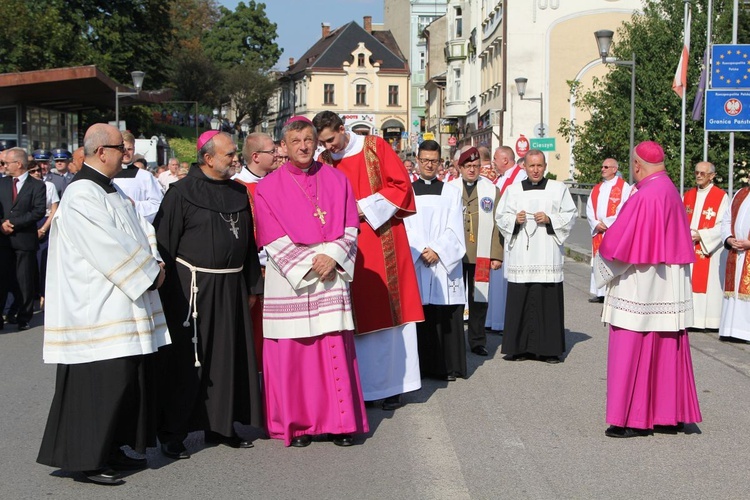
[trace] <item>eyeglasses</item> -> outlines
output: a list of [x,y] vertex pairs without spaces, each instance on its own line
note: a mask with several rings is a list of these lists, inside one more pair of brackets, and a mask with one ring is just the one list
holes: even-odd
[[41,176],[41,171],[38,167],[33,169],[28,170],[28,173],[31,174],[40,174]]
[[696,177],[699,176],[706,176],[713,175],[716,173],[712,172],[705,172],[695,171],[694,173]]
[[608,169],[609,168],[617,168],[616,166],[612,165],[602,165],[602,168]]
[[22,163],[19,161],[15,160],[13,161],[0,161],[0,166],[7,166],[14,163]]
[[271,150],[260,150],[255,152],[258,153],[264,153],[271,154],[272,156],[276,156],[278,155],[278,151],[277,149],[273,149]]
[[126,149],[124,144],[120,144],[118,145],[103,145],[99,147],[104,148],[108,148],[115,149],[121,152],[122,153],[124,153]]
[[427,165],[437,165],[440,161],[440,159],[433,159],[417,158],[420,163]]
[[480,166],[479,165],[471,164],[463,164],[465,165],[461,165],[459,168],[468,170],[472,169],[476,170],[480,169]]

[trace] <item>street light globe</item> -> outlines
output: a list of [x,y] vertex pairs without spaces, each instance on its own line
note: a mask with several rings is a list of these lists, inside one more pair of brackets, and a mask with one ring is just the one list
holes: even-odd
[[145,77],[145,72],[141,71],[134,71],[130,73],[133,81],[134,87],[138,93],[142,89],[144,77]]
[[515,79],[515,81],[517,88],[518,95],[522,98],[524,97],[525,93],[526,86],[528,81],[528,79],[524,77],[519,77]]
[[599,30],[594,33],[596,40],[600,57],[604,60],[608,56],[614,33],[612,30]]

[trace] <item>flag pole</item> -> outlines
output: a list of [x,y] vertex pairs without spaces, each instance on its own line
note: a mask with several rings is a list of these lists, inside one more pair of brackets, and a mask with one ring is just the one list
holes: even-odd
[[[682,197],[684,193],[685,161],[685,139],[686,117],[686,87],[687,82],[683,80],[682,84],[683,86],[681,100],[681,132],[680,169],[680,196]],[[690,4],[690,0],[684,0],[684,39],[683,48],[687,48],[689,54],[690,32],[690,13],[689,8]],[[687,67],[689,58],[682,63]]]
[[[710,78],[711,58],[711,46],[713,17],[713,7],[712,9],[713,0],[708,0],[708,5],[707,9],[708,15],[707,28],[706,49],[704,60],[704,69],[707,73],[707,78],[704,84],[703,114],[705,118],[705,108],[709,85],[708,78]],[[704,124],[703,160],[703,162],[708,162],[708,145],[709,133],[705,126],[705,121]]]
[[[733,166],[734,162],[734,143],[735,137],[734,132],[730,132],[729,139],[729,147],[728,186],[728,195],[731,200],[733,196],[733,182],[734,170]],[[738,0],[734,0],[733,5],[733,23],[732,44],[737,44],[738,24]]]

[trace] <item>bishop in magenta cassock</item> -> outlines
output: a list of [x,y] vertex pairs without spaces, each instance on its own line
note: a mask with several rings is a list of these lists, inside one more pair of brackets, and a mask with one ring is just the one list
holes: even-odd
[[701,417],[694,379],[687,329],[693,322],[693,302],[690,281],[690,265],[695,259],[689,224],[678,192],[665,171],[663,149],[656,142],[646,141],[635,147],[633,153],[633,170],[636,181],[635,192],[623,206],[618,218],[608,230],[599,249],[594,266],[598,286],[608,285],[601,320],[610,324],[607,372],[606,422],[611,425],[604,433],[610,437],[633,437],[646,434],[656,426],[668,426],[678,430],[686,423],[700,423]]
[[351,434],[369,432],[360,382],[353,336],[354,325],[349,287],[355,272],[359,219],[353,191],[346,177],[331,167],[312,160],[318,141],[312,123],[304,117],[295,117],[289,120],[282,131],[283,139],[290,160],[259,183],[255,195],[258,243],[266,249],[268,256],[264,294],[264,378],[267,427],[270,437],[284,440],[285,444],[300,447],[310,444],[312,435],[331,434],[335,445],[348,446],[354,442]]
[[326,149],[320,157],[346,175],[352,185],[361,222],[356,263],[356,279],[352,285],[352,299],[356,324],[356,343],[365,400],[372,401],[385,398],[383,409],[392,410],[401,405],[400,394],[421,388],[415,322],[424,321],[422,305],[403,219],[415,213],[414,194],[405,168],[391,146],[381,138],[373,135],[365,137],[345,131],[343,120],[335,113],[326,111],[320,113],[313,119],[320,142]]

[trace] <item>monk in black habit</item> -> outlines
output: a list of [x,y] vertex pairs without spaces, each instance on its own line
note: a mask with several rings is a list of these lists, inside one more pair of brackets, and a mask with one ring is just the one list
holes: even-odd
[[191,457],[183,443],[189,431],[204,430],[207,443],[223,443],[236,448],[250,448],[252,444],[237,435],[233,422],[262,427],[262,406],[249,305],[262,290],[262,280],[246,190],[242,185],[230,180],[232,174],[231,163],[237,148],[228,134],[209,130],[198,138],[198,165],[191,168],[187,176],[171,185],[155,218],[158,247],[166,266],[167,278],[161,290],[161,296],[173,344],[159,351],[162,370],[160,389],[161,418],[158,431],[162,452],[170,458],[181,459]]

